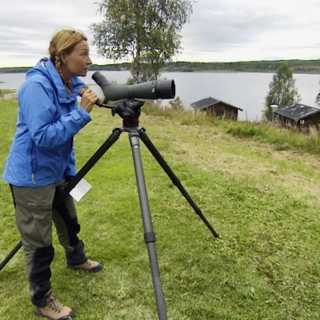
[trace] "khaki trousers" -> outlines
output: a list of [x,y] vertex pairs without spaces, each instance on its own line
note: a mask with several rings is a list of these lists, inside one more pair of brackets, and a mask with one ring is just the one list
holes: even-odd
[[64,193],[65,182],[60,183],[37,188],[11,186],[16,215],[16,223],[20,233],[25,254],[27,275],[30,283],[30,291],[32,303],[40,307],[46,305],[45,296],[51,288],[50,278],[51,274],[50,265],[54,256],[54,249],[52,245],[52,223],[56,228],[59,241],[64,248],[68,265],[75,265],[84,263],[87,259],[84,253],[84,244],[79,239],[77,235],[80,230],[80,226],[78,222],[76,209],[72,197]]

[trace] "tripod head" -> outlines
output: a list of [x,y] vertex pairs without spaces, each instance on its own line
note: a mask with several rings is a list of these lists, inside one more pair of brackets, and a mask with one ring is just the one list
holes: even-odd
[[145,102],[134,99],[124,99],[116,102],[111,105],[112,110],[112,114],[114,117],[117,113],[123,120],[123,127],[126,128],[134,128],[138,127],[139,123],[139,119],[141,112],[141,108]]

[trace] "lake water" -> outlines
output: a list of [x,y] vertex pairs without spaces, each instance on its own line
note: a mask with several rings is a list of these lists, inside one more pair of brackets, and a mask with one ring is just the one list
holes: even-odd
[[[171,72],[162,74],[162,78],[174,79],[176,84],[176,96],[179,96],[187,107],[194,101],[211,96],[242,108],[244,111],[239,113],[239,120],[260,121],[264,104],[264,100],[269,90],[269,84],[272,80],[273,74],[269,73],[251,73],[229,72],[225,73],[213,72],[204,73],[190,72]],[[306,74],[293,74],[296,81],[296,86],[301,97],[301,103],[316,107],[315,98],[320,89],[319,81],[320,75]],[[0,88],[7,88],[16,89],[20,86],[24,79],[24,74],[0,74]],[[124,84],[129,77],[129,72],[125,71],[101,71],[109,80]],[[83,79],[88,84],[95,84],[91,78],[92,72],[88,72],[88,76]]]

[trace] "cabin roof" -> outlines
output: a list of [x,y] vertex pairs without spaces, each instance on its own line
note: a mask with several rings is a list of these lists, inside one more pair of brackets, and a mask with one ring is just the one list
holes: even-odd
[[220,103],[221,103],[227,106],[243,111],[243,109],[225,102],[221,100],[216,99],[212,97],[209,97],[193,102],[191,105],[194,109],[199,110],[205,109],[211,106],[214,106]]
[[274,111],[274,113],[283,117],[296,121],[302,120],[307,118],[318,113],[320,113],[320,109],[310,106],[302,104],[295,104],[295,105],[279,108]]

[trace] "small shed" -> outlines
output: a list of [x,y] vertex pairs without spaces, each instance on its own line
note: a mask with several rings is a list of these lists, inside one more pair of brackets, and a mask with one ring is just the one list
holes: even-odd
[[194,109],[196,111],[202,111],[207,112],[207,114],[214,116],[214,117],[227,119],[236,120],[238,119],[238,110],[243,111],[243,109],[220,100],[210,97],[208,97],[192,103],[191,105]]
[[310,127],[314,127],[320,130],[320,109],[318,108],[302,104],[293,104],[295,105],[279,108],[273,111],[273,119],[278,122],[285,127],[293,127],[298,129],[302,131],[308,132]]

